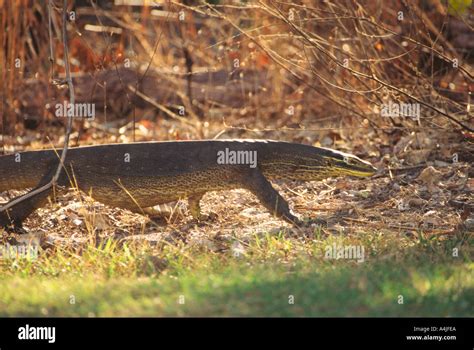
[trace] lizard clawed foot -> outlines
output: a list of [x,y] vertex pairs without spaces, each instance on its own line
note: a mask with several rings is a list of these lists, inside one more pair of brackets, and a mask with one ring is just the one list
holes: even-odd
[[11,223],[7,224],[2,222],[0,224],[0,228],[2,228],[6,231],[5,232],[17,234],[26,234],[29,232],[23,227],[22,223]]
[[320,226],[326,226],[328,225],[328,221],[324,219],[318,218],[311,218],[304,220],[300,220],[302,219],[295,218],[295,220],[292,220],[292,222],[295,226],[303,228],[305,227]]
[[193,195],[188,197],[189,209],[190,212],[192,216],[196,221],[201,222],[209,221],[213,221],[219,216],[214,212],[210,211],[207,215],[201,213],[200,202],[201,198],[203,197],[204,193],[197,193]]
[[23,227],[23,220],[18,218],[12,218],[7,214],[1,211],[0,216],[0,227],[4,228],[6,231],[16,233],[22,234],[26,232]]
[[215,221],[217,219],[218,215],[217,213],[211,211],[209,214],[201,214],[201,212],[197,218],[195,216],[195,219],[199,222],[211,221]]
[[306,223],[311,226],[315,225],[316,226],[328,226],[328,221],[326,219],[318,218],[311,218],[307,220]]

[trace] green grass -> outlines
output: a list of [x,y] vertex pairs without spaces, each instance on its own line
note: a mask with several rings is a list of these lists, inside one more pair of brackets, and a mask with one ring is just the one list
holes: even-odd
[[[1,260],[0,295],[0,316],[219,316],[473,316],[474,286],[474,266],[470,258],[472,243],[465,235],[458,235],[449,239],[420,237],[410,239],[390,234],[372,232],[356,234],[350,237],[338,236],[321,237],[317,232],[312,238],[263,235],[255,237],[244,245],[246,251],[237,258],[230,250],[216,253],[203,248],[192,248],[184,244],[151,246],[144,243],[121,245],[108,241],[97,248],[92,244],[81,250],[66,249],[43,252],[36,261],[18,260]],[[329,260],[324,258],[324,247],[333,243],[342,244],[361,244],[366,248],[366,261],[362,263],[345,260]],[[459,248],[459,256],[453,257],[453,248]],[[403,305],[398,302],[403,296]]]

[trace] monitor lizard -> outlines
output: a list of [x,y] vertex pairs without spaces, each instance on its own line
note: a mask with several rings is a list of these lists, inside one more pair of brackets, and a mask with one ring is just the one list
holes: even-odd
[[[377,170],[370,163],[353,155],[330,149],[294,143],[268,140],[247,140],[231,139],[226,140],[172,141],[110,144],[72,148],[68,150],[64,168],[57,184],[62,187],[76,186],[96,200],[110,206],[124,208],[143,213],[144,208],[187,198],[192,216],[197,219],[203,219],[200,209],[200,200],[206,192],[242,188],[247,189],[256,196],[264,207],[277,217],[297,225],[303,222],[291,213],[287,201],[275,190],[270,181],[281,180],[317,181],[329,177],[345,175],[360,176],[372,176]],[[0,156],[0,191],[15,190],[40,187],[49,182],[59,162],[59,155],[52,149],[22,152]],[[0,226],[21,225],[25,218],[35,210],[47,203],[47,197],[53,193],[53,188],[34,196],[6,210],[0,209]]]

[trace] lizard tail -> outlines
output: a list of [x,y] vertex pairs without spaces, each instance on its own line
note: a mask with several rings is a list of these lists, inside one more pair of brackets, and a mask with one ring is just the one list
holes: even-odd
[[26,152],[21,152],[0,156],[0,192],[11,190],[20,190],[37,186],[46,172],[48,171],[48,164],[51,164],[51,159],[54,159],[54,153],[50,151],[28,151]]

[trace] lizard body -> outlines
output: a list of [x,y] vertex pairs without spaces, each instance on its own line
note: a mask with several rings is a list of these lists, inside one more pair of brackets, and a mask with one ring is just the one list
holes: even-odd
[[[373,175],[376,169],[369,163],[355,156],[334,150],[293,143],[265,140],[203,140],[199,141],[172,141],[101,145],[72,148],[68,150],[65,166],[57,185],[68,187],[74,184],[98,201],[108,205],[143,212],[142,209],[188,197],[191,214],[200,219],[199,201],[206,192],[243,188],[252,192],[271,213],[289,222],[298,223],[298,219],[290,212],[288,204],[272,186],[270,180],[285,180],[316,181],[329,177],[342,175],[365,176]],[[54,150],[40,150],[0,156],[0,191],[40,187],[49,181],[59,162],[59,155]],[[0,225],[19,224],[33,211],[45,203],[52,191],[46,191],[5,211],[0,210]]]

